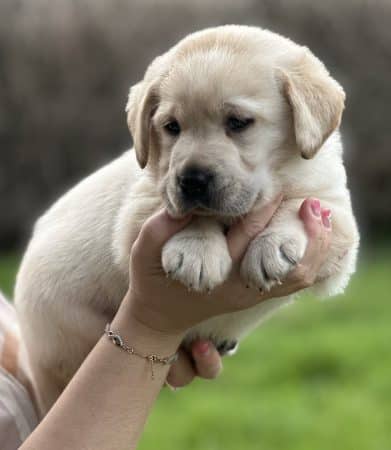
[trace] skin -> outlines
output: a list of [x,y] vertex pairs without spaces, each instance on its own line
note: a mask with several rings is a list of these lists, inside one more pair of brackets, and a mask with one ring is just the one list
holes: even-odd
[[[112,329],[120,334],[126,343],[133,346],[142,354],[154,354],[164,357],[176,352],[187,329],[212,316],[248,308],[270,298],[289,294],[312,284],[321,265],[326,258],[331,233],[330,212],[321,208],[319,202],[314,199],[307,199],[301,207],[299,213],[308,234],[309,242],[303,260],[281,285],[264,294],[246,288],[240,281],[237,266],[251,239],[265,228],[281,200],[277,199],[256,213],[248,215],[243,221],[232,227],[227,236],[228,245],[235,265],[229,280],[214,291],[213,302],[210,295],[190,292],[184,287],[166,277],[161,266],[161,251],[164,243],[190,221],[191,217],[174,221],[165,210],[157,213],[146,222],[132,248],[130,263],[131,288],[126,295],[112,323]],[[192,352],[195,362],[193,366],[189,355],[181,350],[179,361],[171,366],[154,363],[154,378],[151,377],[151,366],[144,358],[128,355],[102,336],[58,400],[37,428],[20,448],[24,450],[37,449],[66,449],[73,448],[110,450],[135,449],[151,409],[167,377],[173,385],[185,385],[197,374],[209,378],[215,377],[221,369],[221,361],[216,351],[209,343],[199,341],[193,345]]]

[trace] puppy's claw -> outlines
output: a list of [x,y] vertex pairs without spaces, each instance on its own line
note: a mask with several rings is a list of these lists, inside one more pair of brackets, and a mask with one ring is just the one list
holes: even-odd
[[202,285],[203,277],[203,265],[201,265],[199,275],[199,280],[198,282],[200,287]]
[[279,249],[281,257],[286,261],[293,266],[295,266],[297,265],[297,261],[292,256],[287,254],[287,253],[284,249],[284,245],[280,245]]

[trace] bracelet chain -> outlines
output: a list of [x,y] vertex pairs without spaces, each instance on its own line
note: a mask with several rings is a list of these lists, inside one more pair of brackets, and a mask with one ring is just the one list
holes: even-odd
[[145,355],[139,352],[133,347],[129,346],[125,343],[120,335],[112,330],[110,324],[108,323],[105,328],[104,333],[114,345],[120,348],[129,354],[142,358],[146,360],[150,363],[151,371],[151,378],[154,379],[154,364],[156,363],[164,365],[171,364],[178,360],[178,352],[172,355],[167,357],[160,357],[154,354]]

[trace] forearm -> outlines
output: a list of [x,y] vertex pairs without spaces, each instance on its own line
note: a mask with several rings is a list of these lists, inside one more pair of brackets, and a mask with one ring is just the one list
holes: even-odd
[[[150,363],[144,359],[127,353],[112,344],[107,337],[102,337],[73,378],[64,392],[42,422],[21,448],[25,450],[39,448],[43,450],[55,448],[59,450],[73,448],[94,449],[98,448],[102,450],[110,449],[117,450],[135,448],[151,408],[167,376],[170,365],[154,364],[154,376],[152,380]],[[124,304],[121,308],[112,325],[113,330],[118,331],[127,343],[143,354],[155,354],[164,357],[176,352],[181,340],[181,335],[169,335],[151,330],[135,319],[129,312],[130,304]]]

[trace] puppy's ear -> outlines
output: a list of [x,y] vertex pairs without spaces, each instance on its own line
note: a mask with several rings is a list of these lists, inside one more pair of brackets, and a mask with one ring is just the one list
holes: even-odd
[[289,69],[279,69],[279,75],[282,80],[283,92],[291,108],[293,116],[293,127],[297,146],[303,158],[308,159],[312,158],[332,132],[339,126],[344,107],[345,95],[343,89],[329,74],[324,66],[308,49],[304,50],[298,60],[291,64]]
[[151,121],[154,113],[158,105],[158,96],[156,83],[150,83],[142,81],[132,87],[129,94],[128,102],[126,108],[128,126],[133,138],[136,155],[137,160],[141,168],[145,167],[148,161],[149,154],[151,143]]

